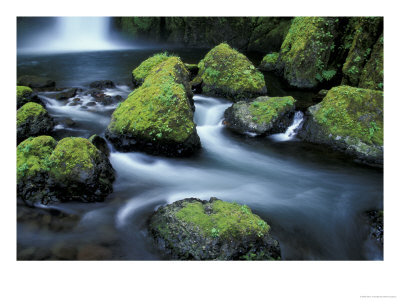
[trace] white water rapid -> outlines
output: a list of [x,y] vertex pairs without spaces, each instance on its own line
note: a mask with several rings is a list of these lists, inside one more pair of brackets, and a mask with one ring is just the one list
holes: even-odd
[[299,129],[301,128],[303,121],[304,114],[300,111],[297,111],[294,116],[293,122],[292,123],[287,129],[284,133],[275,134],[270,136],[270,138],[276,141],[288,141],[294,139]]

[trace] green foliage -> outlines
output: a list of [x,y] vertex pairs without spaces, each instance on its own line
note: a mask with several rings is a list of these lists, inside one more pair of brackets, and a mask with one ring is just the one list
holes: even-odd
[[19,126],[27,121],[27,119],[35,119],[40,118],[47,114],[47,111],[39,104],[32,102],[28,102],[20,108],[18,109],[17,114],[17,126]]
[[367,144],[383,145],[383,93],[378,91],[350,87],[348,86],[340,86],[331,89],[323,100],[319,105],[319,109],[314,116],[315,120],[329,133],[335,136],[356,138]]
[[203,204],[199,202],[189,203],[175,214],[177,217],[194,226],[200,229],[204,234],[214,238],[218,237],[225,238],[250,235],[256,234],[260,237],[267,235],[270,229],[269,225],[257,216],[253,214],[247,206],[234,203],[225,202],[220,200],[215,200],[217,201],[211,202],[206,214]]
[[284,97],[273,97],[267,98],[261,102],[261,100],[250,102],[249,110],[252,116],[252,120],[260,124],[268,124],[274,119],[278,117],[280,113],[292,107],[296,101],[293,97],[289,96]]

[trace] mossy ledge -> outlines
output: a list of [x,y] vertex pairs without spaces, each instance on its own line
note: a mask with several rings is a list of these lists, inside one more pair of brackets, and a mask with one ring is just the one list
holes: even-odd
[[32,137],[20,143],[17,148],[17,197],[32,206],[37,203],[46,204],[63,201],[70,201],[74,200],[86,202],[97,201],[103,201],[106,196],[112,192],[112,183],[115,177],[114,171],[107,157],[86,139],[82,138],[72,137],[65,138],[58,142],[49,136],[41,136],[33,138]]
[[267,91],[263,74],[256,69],[246,56],[233,49],[227,43],[222,43],[208,52],[204,58],[198,63],[199,71],[197,77],[192,81],[197,82],[201,82],[202,93],[208,95],[225,97],[234,101],[253,99],[259,96],[266,95]]
[[266,97],[259,97],[249,103],[242,101],[235,103],[224,112],[225,119],[224,123],[226,127],[235,132],[243,134],[253,133],[259,135],[265,135],[284,132],[291,123],[293,119],[295,108],[295,104],[296,100],[291,96],[281,97]]
[[306,120],[298,136],[308,141],[325,144],[355,156],[357,160],[368,164],[379,165],[383,165],[383,92],[346,86],[340,86],[331,88],[321,103],[309,108],[306,115]]
[[37,136],[41,135],[48,134],[53,130],[54,125],[54,121],[48,113],[46,109],[42,105],[32,102],[28,102],[21,107],[17,111],[17,142],[19,143],[27,138],[31,136]]
[[223,201],[213,197],[208,201],[192,198],[187,198],[160,208],[152,215],[148,226],[158,248],[166,255],[174,259],[187,260],[229,260],[250,259],[271,260],[280,259],[280,252],[279,243],[270,237],[270,226],[258,216],[252,213],[248,206]]
[[110,123],[106,131],[106,136],[115,146],[119,151],[131,151],[135,150],[144,151],[152,154],[170,156],[190,156],[201,147],[200,140],[197,134],[196,125],[193,121],[193,112],[194,108],[191,89],[189,83],[189,74],[181,60],[177,57],[170,57],[152,69],[145,79],[142,85],[131,93],[128,97],[114,112]]
[[168,59],[169,55],[165,52],[163,53],[158,53],[152,56],[144,61],[137,67],[132,71],[132,82],[135,87],[139,86],[143,83],[145,79],[152,69],[164,61]]

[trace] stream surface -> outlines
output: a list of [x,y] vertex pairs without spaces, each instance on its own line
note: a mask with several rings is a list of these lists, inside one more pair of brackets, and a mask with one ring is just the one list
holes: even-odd
[[[45,226],[19,221],[17,225],[18,248],[23,250],[34,247],[51,251],[55,244],[64,243],[77,246],[87,243],[104,246],[110,249],[114,260],[157,260],[166,258],[155,250],[146,228],[148,218],[158,206],[188,197],[196,197],[207,200],[211,197],[247,205],[271,225],[273,236],[280,242],[283,260],[360,260],[383,259],[383,252],[368,236],[369,231],[364,212],[371,209],[383,209],[383,170],[358,165],[347,157],[323,147],[302,142],[293,137],[288,138],[281,135],[266,137],[239,136],[229,132],[222,124],[224,110],[233,104],[225,99],[195,95],[194,100],[196,108],[195,120],[203,149],[195,157],[178,159],[153,156],[138,152],[121,153],[111,147],[110,160],[117,174],[113,193],[102,203],[66,203],[50,206],[65,213],[79,216],[79,221],[71,229],[54,232]],[[137,50],[75,53],[51,55],[18,55],[17,75],[31,74],[50,77],[56,81],[58,87],[86,87],[94,80],[111,79],[118,86],[105,92],[110,95],[121,95],[124,99],[133,89],[129,86],[131,70],[159,49],[151,50]],[[42,92],[41,96],[50,114],[58,121],[69,117],[76,123],[72,126],[56,125],[55,137],[80,136],[87,138],[95,133],[103,136],[116,104],[105,106],[98,104],[85,110],[78,106],[69,106],[69,101],[59,101],[51,99],[51,92]],[[291,94],[306,103],[314,93],[284,90],[277,79],[269,73],[266,77],[270,97],[280,94]],[[186,63],[196,63],[203,57],[207,50],[173,49]],[[82,102],[91,102],[90,96],[82,96]]]

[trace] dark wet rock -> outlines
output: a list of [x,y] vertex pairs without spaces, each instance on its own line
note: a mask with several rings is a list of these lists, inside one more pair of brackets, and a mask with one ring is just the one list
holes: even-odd
[[61,92],[53,94],[52,97],[53,97],[57,100],[68,100],[70,98],[75,97],[76,94],[78,89],[76,88],[68,88],[70,89],[64,90]]
[[167,59],[152,69],[141,86],[132,92],[125,101],[121,102],[113,113],[111,121],[106,131],[105,137],[120,151],[144,151],[154,155],[177,156],[191,156],[200,149],[201,145],[196,129],[196,125],[193,120],[193,96],[188,79],[189,75],[184,65],[178,57],[169,57]]
[[100,89],[101,90],[109,88],[115,88],[115,83],[110,80],[98,80],[100,81],[95,81],[89,84],[90,88]]
[[87,103],[86,102],[86,106],[90,107],[91,106],[95,106],[96,104],[96,102],[92,101]]
[[80,102],[70,102],[66,105],[71,106],[77,106],[81,104]]
[[326,95],[327,95],[328,91],[329,90],[321,89],[312,99],[313,102],[317,102],[317,103],[321,102]]
[[53,129],[54,125],[54,121],[45,108],[39,104],[33,102],[29,102],[18,109],[17,114],[17,142],[19,143],[29,137],[33,136],[37,136],[51,133]]
[[74,137],[65,138],[58,142],[48,136],[41,136],[34,138],[29,138],[18,145],[17,150],[17,197],[29,205],[37,203],[47,204],[55,202],[80,201],[85,202],[102,201],[113,191],[112,184],[115,178],[115,173],[107,157],[86,139]]
[[296,100],[291,96],[281,97],[265,97],[257,97],[254,101],[250,102],[241,101],[234,104],[226,110],[224,116],[225,116],[224,125],[231,130],[238,133],[243,134],[253,133],[258,135],[262,135],[285,132],[287,128],[292,122],[295,110],[295,104]]
[[82,105],[81,107],[80,105],[80,109],[85,110],[89,109],[88,108],[86,105]]
[[373,240],[377,242],[382,248],[383,246],[384,233],[383,222],[383,210],[371,210],[373,211],[369,211],[366,213],[370,227],[370,232],[369,237]]
[[55,87],[56,84],[55,81],[50,79],[46,77],[35,76],[33,75],[23,75],[25,76],[20,76],[17,81],[17,85],[23,86],[27,86],[34,89],[39,89]]
[[197,64],[191,64],[185,63],[185,66],[187,70],[188,70],[190,75],[189,74],[189,79],[192,80],[198,75],[199,69]]
[[309,108],[302,128],[298,133],[298,137],[310,142],[327,145],[333,148],[346,153],[354,157],[359,162],[376,166],[383,166],[383,92],[374,90],[355,88],[347,86],[339,86],[331,89],[321,102]]
[[44,106],[43,102],[42,101],[38,96],[36,93],[34,93],[30,87],[22,86],[17,86],[17,109],[18,109],[24,105],[29,102],[34,102]]
[[88,140],[99,150],[108,157],[110,155],[110,151],[108,147],[107,143],[105,139],[96,134],[94,135],[92,135]]
[[51,248],[52,255],[53,255],[55,259],[64,260],[76,260],[78,251],[77,251],[76,247],[65,242],[59,242]]
[[149,227],[150,233],[154,238],[156,245],[165,255],[174,259],[187,260],[221,260],[258,259],[262,260],[281,259],[279,243],[270,236],[270,226],[260,218],[252,213],[248,206],[225,202],[216,198],[211,198],[209,202],[191,197],[160,208],[151,216]]
[[33,246],[29,247],[23,247],[19,246],[17,252],[17,260],[45,260],[49,259],[51,255],[51,251],[50,250],[43,247],[37,247]]
[[112,251],[109,249],[105,247],[98,245],[92,244],[88,244],[80,247],[79,246],[77,257],[78,260],[110,260],[112,257]]
[[74,102],[81,102],[81,99],[79,98],[75,98],[71,100]]
[[72,127],[76,124],[75,121],[74,121],[70,118],[63,118],[61,121],[61,123],[69,127]]

